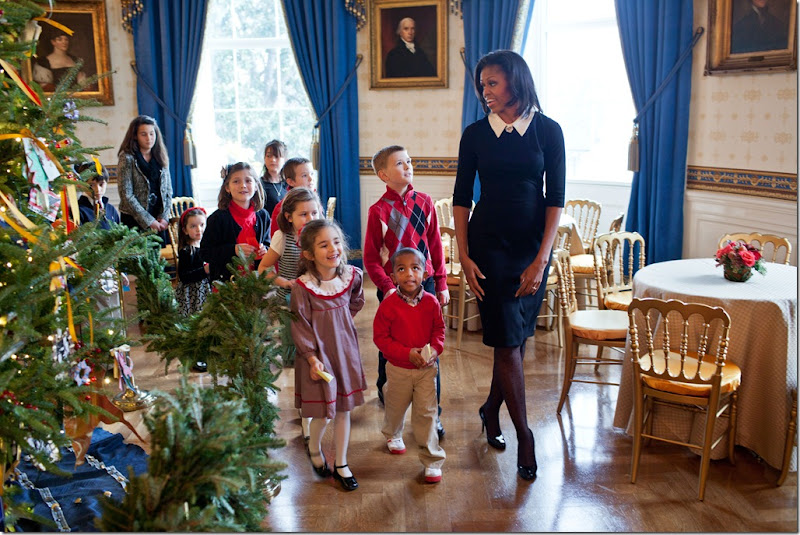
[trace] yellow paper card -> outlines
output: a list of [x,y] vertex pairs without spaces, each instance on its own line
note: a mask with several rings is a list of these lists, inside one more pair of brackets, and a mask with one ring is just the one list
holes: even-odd
[[330,374],[324,371],[317,371],[317,374],[324,380],[329,383],[333,378],[334,377]]

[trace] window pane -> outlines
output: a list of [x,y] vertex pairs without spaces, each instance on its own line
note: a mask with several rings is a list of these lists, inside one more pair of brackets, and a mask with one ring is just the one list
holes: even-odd
[[291,109],[283,112],[283,126],[282,131],[284,136],[283,140],[286,144],[290,157],[300,156],[310,158],[310,145],[315,121],[309,108],[305,108]]
[[271,107],[276,105],[278,96],[277,90],[278,86],[277,69],[277,53],[273,50],[246,50],[237,50],[237,80],[239,96],[239,104],[242,109]]
[[271,0],[232,0],[231,2],[236,18],[235,24],[236,30],[236,37],[242,38],[261,37],[274,37],[276,33],[275,3]]
[[238,142],[238,132],[236,113],[235,111],[231,111],[227,112],[215,112],[215,130],[219,143],[222,145]]
[[241,131],[241,141],[242,153],[247,155],[246,161],[256,164],[254,168],[260,173],[263,166],[263,151],[265,143],[279,135],[278,112],[273,111],[269,112],[261,111],[257,112],[242,112]]
[[230,5],[227,1],[209,1],[206,27],[208,34],[207,38],[231,38],[233,35]]
[[233,50],[214,50],[211,55],[211,65],[212,69],[211,80],[213,93],[214,109],[235,109],[235,102],[236,92],[234,75],[233,54]]
[[[531,34],[524,54],[531,68],[536,69],[535,82],[544,113],[558,122],[564,130],[568,180],[630,181],[632,175],[627,169],[628,142],[635,113],[622,54],[613,0],[537,0],[534,6],[534,26],[537,31]],[[591,43],[591,46],[575,47],[576,42]]]
[[295,60],[292,50],[288,48],[281,49],[281,75],[282,105],[291,107],[296,106],[306,108],[310,107],[310,103]]

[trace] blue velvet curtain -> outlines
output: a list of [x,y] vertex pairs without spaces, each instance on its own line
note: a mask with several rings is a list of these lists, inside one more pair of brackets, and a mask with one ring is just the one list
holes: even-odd
[[[207,1],[181,0],[160,1],[156,0],[143,0],[143,10],[132,22],[135,56],[137,68],[143,80],[137,80],[137,100],[139,113],[152,116],[157,120],[169,154],[174,196],[191,196],[193,192],[189,165],[184,165],[183,150],[184,134],[196,83],[202,47],[207,7]],[[165,110],[146,87],[146,82],[170,110]]]
[[[462,131],[468,126],[486,115],[475,93],[474,82],[474,67],[482,56],[492,51],[511,47],[514,28],[519,10],[520,0],[463,0],[462,8],[464,27],[466,69],[464,83],[464,92],[462,110]],[[475,180],[473,197],[476,203],[480,195],[480,181]],[[530,0],[528,12],[521,15],[529,22],[535,0]]]
[[[639,120],[639,171],[634,173],[625,230],[638,232],[645,238],[647,264],[681,258],[682,253],[683,231],[683,210],[689,117],[692,61],[690,56],[655,102]],[[661,84],[693,37],[693,0],[616,0],[616,8],[624,59],[637,113]]]
[[[329,105],[340,89],[356,62],[356,18],[346,10],[345,2],[341,0],[308,1],[304,0],[283,0],[289,34],[301,74],[315,113],[319,116]],[[320,153],[318,175],[318,190],[321,200],[333,196],[337,198],[336,211],[348,241],[353,248],[360,248],[361,237],[360,222],[360,199],[358,145],[358,104],[357,81],[353,78],[329,113],[321,119],[319,137]]]

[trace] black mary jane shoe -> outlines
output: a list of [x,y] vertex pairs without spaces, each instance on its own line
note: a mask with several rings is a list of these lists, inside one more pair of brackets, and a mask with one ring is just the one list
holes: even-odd
[[321,451],[319,454],[323,460],[322,466],[318,467],[314,465],[313,461],[311,461],[312,454],[311,454],[309,448],[305,448],[307,453],[313,469],[314,471],[319,477],[326,478],[331,476],[331,472],[328,466],[325,458]]
[[531,431],[529,430],[531,436],[533,459],[533,464],[528,466],[518,465],[518,475],[524,480],[528,481],[532,480],[536,478],[537,464],[535,454],[535,443],[533,435]]
[[[502,433],[495,437],[489,436],[488,431],[487,432],[487,441],[490,446],[496,449],[501,451],[506,449],[506,444]],[[486,429],[486,422],[484,410],[483,405],[479,409],[479,415],[482,421],[482,434]]]
[[352,491],[358,488],[358,484],[355,477],[352,476],[348,477],[344,477],[339,474],[338,469],[347,467],[349,465],[344,465],[342,466],[334,466],[333,478],[339,482],[344,490],[348,491]]

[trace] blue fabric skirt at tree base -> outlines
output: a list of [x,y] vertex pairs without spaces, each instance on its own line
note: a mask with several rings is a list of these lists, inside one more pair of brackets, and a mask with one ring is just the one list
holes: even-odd
[[[34,513],[48,519],[52,519],[51,509],[44,501],[38,489],[47,488],[60,507],[69,530],[74,532],[99,531],[95,526],[94,519],[101,514],[99,499],[106,491],[110,491],[112,499],[121,501],[125,493],[121,484],[104,469],[92,466],[88,461],[75,469],[75,454],[62,447],[61,460],[56,464],[59,468],[72,474],[72,477],[63,477],[47,472],[39,471],[31,462],[21,461],[18,468],[37,489],[22,489],[17,502],[27,502],[33,504]],[[124,443],[122,435],[110,433],[100,428],[95,428],[86,457],[92,456],[107,467],[114,467],[126,478],[125,485],[129,476],[129,466],[137,476],[147,471],[148,455],[138,446]],[[58,531],[48,526],[44,526],[23,520],[16,527],[18,531]],[[75,503],[76,498],[81,498],[80,503]]]

